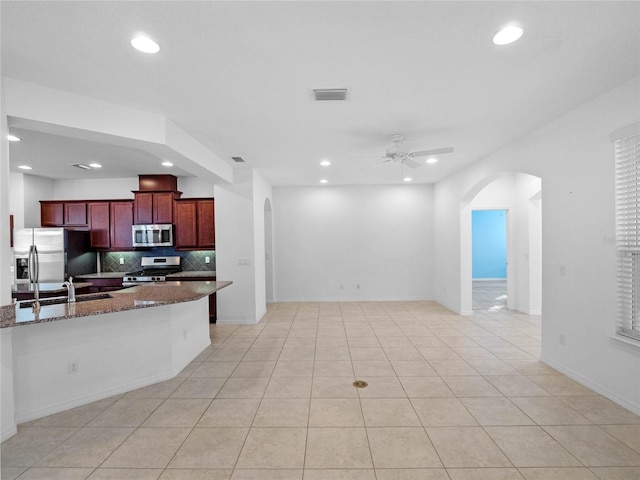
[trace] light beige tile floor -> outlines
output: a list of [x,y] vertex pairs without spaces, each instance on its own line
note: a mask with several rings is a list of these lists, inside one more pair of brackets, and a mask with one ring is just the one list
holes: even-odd
[[[449,480],[640,480],[640,418],[536,360],[540,349],[540,318],[503,310],[476,310],[473,317],[459,317],[433,302],[370,302],[362,303],[291,303],[270,305],[267,316],[256,326],[211,326],[212,344],[174,379],[21,425],[18,434],[1,445],[2,479],[93,480]],[[356,378],[370,384],[361,390],[352,386]]]

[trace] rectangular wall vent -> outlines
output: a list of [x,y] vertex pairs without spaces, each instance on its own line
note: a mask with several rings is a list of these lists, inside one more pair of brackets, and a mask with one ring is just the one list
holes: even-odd
[[233,162],[240,163],[245,163],[245,161],[240,157],[230,157],[235,161]]
[[347,89],[313,89],[314,99],[317,101],[345,101],[347,98]]

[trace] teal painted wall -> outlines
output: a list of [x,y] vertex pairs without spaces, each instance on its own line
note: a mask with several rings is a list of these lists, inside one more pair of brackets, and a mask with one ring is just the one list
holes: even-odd
[[506,210],[473,210],[472,215],[472,275],[473,279],[492,278],[498,278],[502,279],[507,277],[506,221]]

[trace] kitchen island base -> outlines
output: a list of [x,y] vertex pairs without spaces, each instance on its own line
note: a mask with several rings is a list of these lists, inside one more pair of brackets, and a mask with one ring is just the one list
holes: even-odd
[[[101,314],[92,317],[74,318],[0,331],[3,336],[13,335],[12,342],[3,342],[3,370],[2,387],[13,385],[15,402],[15,423],[22,423],[142,387],[174,377],[210,344],[208,315],[210,302],[206,296],[197,300],[126,311]],[[15,433],[15,426],[6,425],[7,416],[3,414],[2,439]],[[7,359],[13,359],[11,368],[4,364]],[[12,348],[13,352],[7,352],[6,348]]]

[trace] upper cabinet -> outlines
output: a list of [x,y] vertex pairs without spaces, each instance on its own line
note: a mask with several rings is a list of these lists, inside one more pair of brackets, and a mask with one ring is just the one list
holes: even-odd
[[174,211],[173,213],[174,200],[180,198],[181,192],[177,191],[177,178],[172,175],[139,175],[139,184],[140,190],[134,191],[134,224],[160,224],[173,223]]
[[41,226],[46,227],[60,227],[90,231],[90,244],[93,250],[112,251],[130,251],[134,249],[132,239],[132,226],[143,224],[174,224],[174,247],[179,250],[215,250],[215,215],[213,198],[180,198],[181,192],[177,191],[177,177],[170,175],[140,175],[140,190],[134,191],[134,200],[71,200],[41,201]]
[[44,227],[49,227],[64,226],[64,203],[58,202],[41,201],[41,225]]
[[174,200],[180,197],[181,192],[146,192],[134,191],[134,224],[165,224],[173,222],[173,212]]
[[175,201],[174,222],[175,220],[175,249],[215,249],[214,202],[214,198],[192,198],[190,199],[180,199]]
[[110,232],[111,250],[132,250],[132,232],[134,205],[134,201],[114,201],[110,203]]
[[111,247],[110,236],[110,203],[107,201],[97,201],[95,202],[88,202],[87,206],[88,210],[90,237],[90,246],[97,249],[108,249]]
[[129,200],[113,200],[109,201],[103,201],[87,202],[89,217],[90,244],[93,248],[113,251],[124,250],[132,250],[133,201]]
[[215,219],[214,198],[209,199],[199,199],[197,202],[198,236],[198,246],[201,248],[215,249]]
[[65,227],[83,229],[87,229],[88,225],[87,210],[87,201],[41,201],[41,225],[44,227]]

